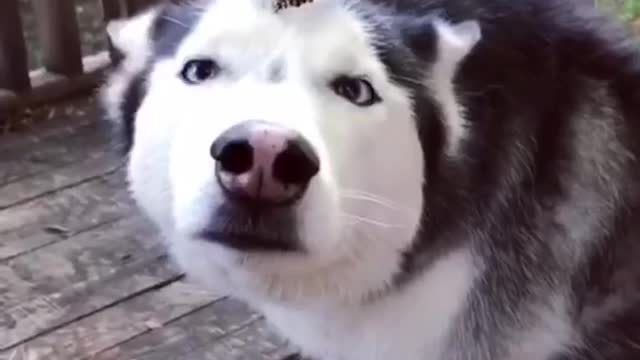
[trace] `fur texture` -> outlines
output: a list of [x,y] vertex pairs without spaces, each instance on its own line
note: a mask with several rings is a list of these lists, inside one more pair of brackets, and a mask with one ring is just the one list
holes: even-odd
[[[226,291],[256,307],[306,355],[318,360],[595,360],[640,358],[640,247],[639,236],[640,57],[626,33],[578,0],[320,0],[275,12],[269,0],[212,0],[161,4],[136,17],[109,26],[110,37],[125,57],[103,89],[106,113],[122,129],[129,156],[129,180],[134,199],[164,233],[176,259],[200,283]],[[294,130],[312,145],[322,165],[301,199],[285,212],[296,220],[283,231],[284,209],[249,218],[224,196],[216,180],[216,166],[208,147],[227,129],[246,120],[266,120]],[[296,239],[294,252],[242,251],[197,236],[210,227],[256,234],[274,233]],[[366,106],[355,105],[331,87],[336,77],[366,79],[380,100]],[[215,60],[215,76],[194,86],[179,76],[191,59]]]

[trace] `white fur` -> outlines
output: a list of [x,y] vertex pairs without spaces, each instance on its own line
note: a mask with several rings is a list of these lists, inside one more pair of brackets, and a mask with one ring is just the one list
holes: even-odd
[[481,30],[479,24],[475,21],[467,21],[457,24],[450,24],[441,20],[435,20],[434,24],[438,35],[437,58],[430,72],[429,81],[435,99],[439,102],[442,109],[447,138],[447,150],[450,155],[455,155],[461,142],[466,134],[466,125],[464,109],[457,99],[453,81],[460,63],[472,50],[481,38]]
[[399,359],[408,360],[445,359],[446,345],[450,331],[465,304],[467,296],[477,272],[472,263],[471,255],[467,249],[462,249],[440,259],[417,281],[401,292],[391,295],[379,301],[365,305],[336,307],[317,304],[297,308],[288,304],[264,305],[262,309],[269,319],[287,336],[302,347],[308,355],[321,359],[352,360],[380,360]]
[[569,346],[575,344],[581,340],[577,338],[577,330],[572,328],[567,309],[568,296],[556,294],[551,296],[547,303],[537,304],[532,307],[532,311],[535,315],[533,322],[529,327],[518,335],[510,350],[509,359],[518,360],[533,360],[548,359],[555,355],[567,350]]
[[[425,353],[439,360],[451,329],[464,304],[466,296],[477,273],[467,249],[461,249],[436,262],[421,278],[403,290],[373,303],[365,303],[372,294],[385,290],[399,270],[403,252],[410,246],[418,229],[422,206],[423,160],[409,94],[392,82],[370,45],[371,40],[359,18],[333,1],[322,1],[274,14],[252,0],[216,0],[206,10],[200,23],[179,47],[176,56],[156,62],[149,76],[149,91],[137,114],[134,144],[130,157],[129,174],[131,190],[138,203],[165,233],[181,266],[200,282],[238,296],[264,311],[283,333],[312,354],[335,360],[424,360]],[[223,131],[240,122],[255,119],[277,122],[294,129],[306,137],[319,154],[321,168],[297,207],[300,237],[308,253],[301,254],[246,254],[193,237],[205,226],[223,197],[214,176],[214,163],[209,154],[209,146]],[[457,116],[451,124],[455,136],[461,117],[449,84],[455,67],[474,43],[467,26],[441,26],[441,56],[435,68],[444,71],[443,76],[434,74],[434,90],[449,116]],[[337,96],[327,85],[333,76],[343,73],[366,76],[384,101],[372,107],[358,107]],[[196,86],[185,85],[177,75],[186,60],[209,55],[222,65],[220,77]],[[282,65],[284,69],[283,81],[274,82],[269,79],[270,69]],[[123,48],[130,44],[147,44],[115,31]],[[146,36],[143,30],[132,35]]]

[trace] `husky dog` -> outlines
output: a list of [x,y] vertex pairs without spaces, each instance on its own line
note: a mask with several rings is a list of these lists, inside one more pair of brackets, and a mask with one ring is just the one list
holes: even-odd
[[628,35],[582,1],[558,0],[317,0],[280,8],[265,0],[211,0],[161,3],[136,16],[111,23],[108,28],[113,44],[124,56],[101,93],[107,114],[122,130],[129,159],[128,174],[132,196],[163,233],[177,262],[202,285],[221,289],[260,310],[274,327],[311,359],[324,360],[640,360],[640,113],[640,57]]

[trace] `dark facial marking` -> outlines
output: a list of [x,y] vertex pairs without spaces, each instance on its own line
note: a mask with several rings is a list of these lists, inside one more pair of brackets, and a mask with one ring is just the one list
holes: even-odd
[[151,33],[152,40],[154,44],[154,53],[156,57],[161,58],[173,55],[182,41],[193,29],[200,19],[202,10],[185,5],[167,4],[161,11],[153,26]]
[[145,96],[146,92],[145,81],[147,72],[145,71],[137,75],[133,78],[124,94],[120,111],[122,115],[121,124],[122,151],[126,154],[131,150],[134,141],[135,125],[135,120],[136,114]]
[[280,82],[284,79],[285,75],[285,68],[283,63],[279,61],[277,61],[271,65],[269,69],[268,78],[270,81],[275,83]]
[[202,12],[187,5],[180,5],[168,2],[161,10],[151,29],[151,37],[153,44],[153,54],[146,67],[131,80],[123,96],[120,111],[122,115],[120,122],[120,134],[123,150],[125,154],[129,152],[133,145],[135,130],[135,118],[138,110],[146,94],[146,79],[155,60],[162,58],[172,56],[182,41],[196,25]]

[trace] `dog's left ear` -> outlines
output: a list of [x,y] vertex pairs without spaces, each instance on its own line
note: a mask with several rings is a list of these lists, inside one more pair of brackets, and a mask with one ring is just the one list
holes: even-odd
[[106,27],[106,31],[114,47],[126,56],[150,49],[151,47],[151,36],[150,32],[156,18],[158,16],[159,8],[153,7],[139,14],[129,18],[111,20]]
[[439,103],[441,111],[441,121],[444,126],[446,137],[446,153],[454,157],[458,153],[459,145],[465,137],[468,128],[462,108],[459,104],[454,84],[460,65],[474,49],[482,37],[480,25],[477,21],[470,20],[457,23],[450,23],[437,15],[427,18],[420,18],[405,22],[402,26],[404,38],[408,45],[424,63],[425,75],[425,85],[429,90],[434,100]]
[[436,57],[441,59],[445,57],[457,63],[469,54],[482,37],[480,24],[474,20],[469,20],[457,23],[451,23],[436,14],[432,16],[426,17],[403,19],[400,27],[407,42],[410,48],[415,50],[423,59],[435,61]]
[[454,24],[449,23],[444,20],[436,19],[432,22],[437,35],[438,51],[441,57],[445,56],[454,62],[459,62],[470,53],[482,37],[480,24],[474,20],[469,20]]

